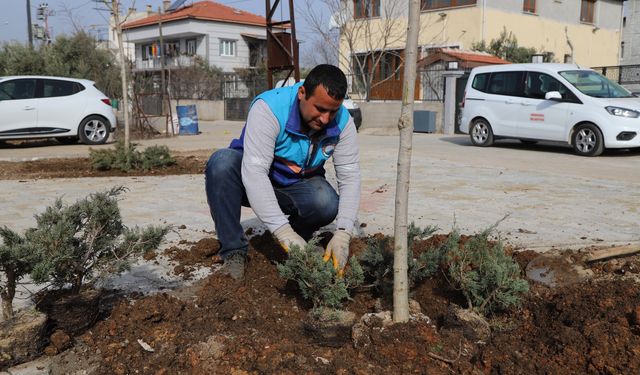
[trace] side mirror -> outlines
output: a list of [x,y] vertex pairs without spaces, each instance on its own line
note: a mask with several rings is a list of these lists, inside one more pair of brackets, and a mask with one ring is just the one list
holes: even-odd
[[562,99],[562,98],[561,94],[557,91],[550,91],[545,94],[545,100],[552,100],[561,101]]

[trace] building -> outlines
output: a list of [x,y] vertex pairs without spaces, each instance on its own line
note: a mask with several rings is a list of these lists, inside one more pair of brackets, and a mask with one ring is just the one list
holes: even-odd
[[[134,44],[134,72],[158,72],[163,65],[166,70],[192,65],[198,57],[210,65],[219,67],[224,72],[232,76],[235,68],[244,68],[257,67],[262,61],[265,55],[266,33],[266,19],[260,16],[210,1],[199,1],[171,12],[155,13],[143,18],[125,23],[123,27],[123,40]],[[162,47],[160,42],[162,36]]]
[[[551,61],[560,62],[572,61],[584,66],[598,66],[617,65],[620,54],[623,0],[422,0],[421,6],[419,43],[421,57],[426,57],[431,52],[441,48],[469,50],[477,43],[499,38],[503,31],[511,32],[517,39],[519,46],[535,48],[537,52],[549,56]],[[388,82],[394,80],[401,84],[401,73],[396,80],[391,72],[400,72],[407,24],[408,0],[349,0],[347,10],[350,14],[349,21],[342,26],[343,31],[349,29],[372,30],[368,32],[343,32],[340,43],[341,67],[356,74],[357,82],[362,80],[358,75],[356,66],[365,66],[376,80]],[[382,56],[377,64],[372,62],[380,55],[389,55],[388,59]],[[358,35],[352,40],[346,40],[350,35]]]
[[620,65],[636,65],[640,64],[640,0],[629,0],[625,2],[625,9],[622,24],[622,40],[620,46]]

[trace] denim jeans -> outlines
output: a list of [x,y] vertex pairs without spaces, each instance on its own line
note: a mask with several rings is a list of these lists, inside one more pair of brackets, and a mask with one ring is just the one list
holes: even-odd
[[[227,148],[218,150],[212,154],[207,164],[205,172],[205,186],[209,208],[221,246],[219,253],[223,260],[238,252],[246,253],[248,249],[248,241],[240,224],[241,206],[250,207],[242,181],[241,176],[242,151]],[[288,219],[294,231],[306,240],[310,239],[315,231],[321,227],[330,223],[335,219],[338,209],[338,194],[323,176],[316,176],[311,178],[302,180],[290,186],[284,187],[273,186],[279,206]]]

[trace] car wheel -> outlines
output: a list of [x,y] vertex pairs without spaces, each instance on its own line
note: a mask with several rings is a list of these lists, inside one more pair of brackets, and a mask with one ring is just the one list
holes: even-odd
[[56,140],[62,144],[68,145],[71,144],[76,144],[78,141],[78,137],[57,137]]
[[92,145],[103,144],[107,141],[109,134],[109,125],[108,121],[103,118],[99,116],[89,116],[82,121],[79,128],[79,136],[82,142],[83,143]]
[[470,137],[471,141],[474,145],[484,147],[493,145],[494,139],[493,132],[489,123],[484,119],[478,119],[473,121],[470,132]]
[[604,150],[604,143],[602,134],[598,127],[593,124],[583,124],[576,127],[572,137],[572,144],[575,151],[578,155],[585,156],[599,156]]

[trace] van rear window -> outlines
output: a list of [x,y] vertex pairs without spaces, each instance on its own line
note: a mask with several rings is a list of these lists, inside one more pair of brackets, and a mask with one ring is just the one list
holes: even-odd
[[477,74],[474,78],[473,82],[472,83],[472,88],[477,90],[480,91],[485,92],[489,76],[489,73],[484,73],[482,74]]

